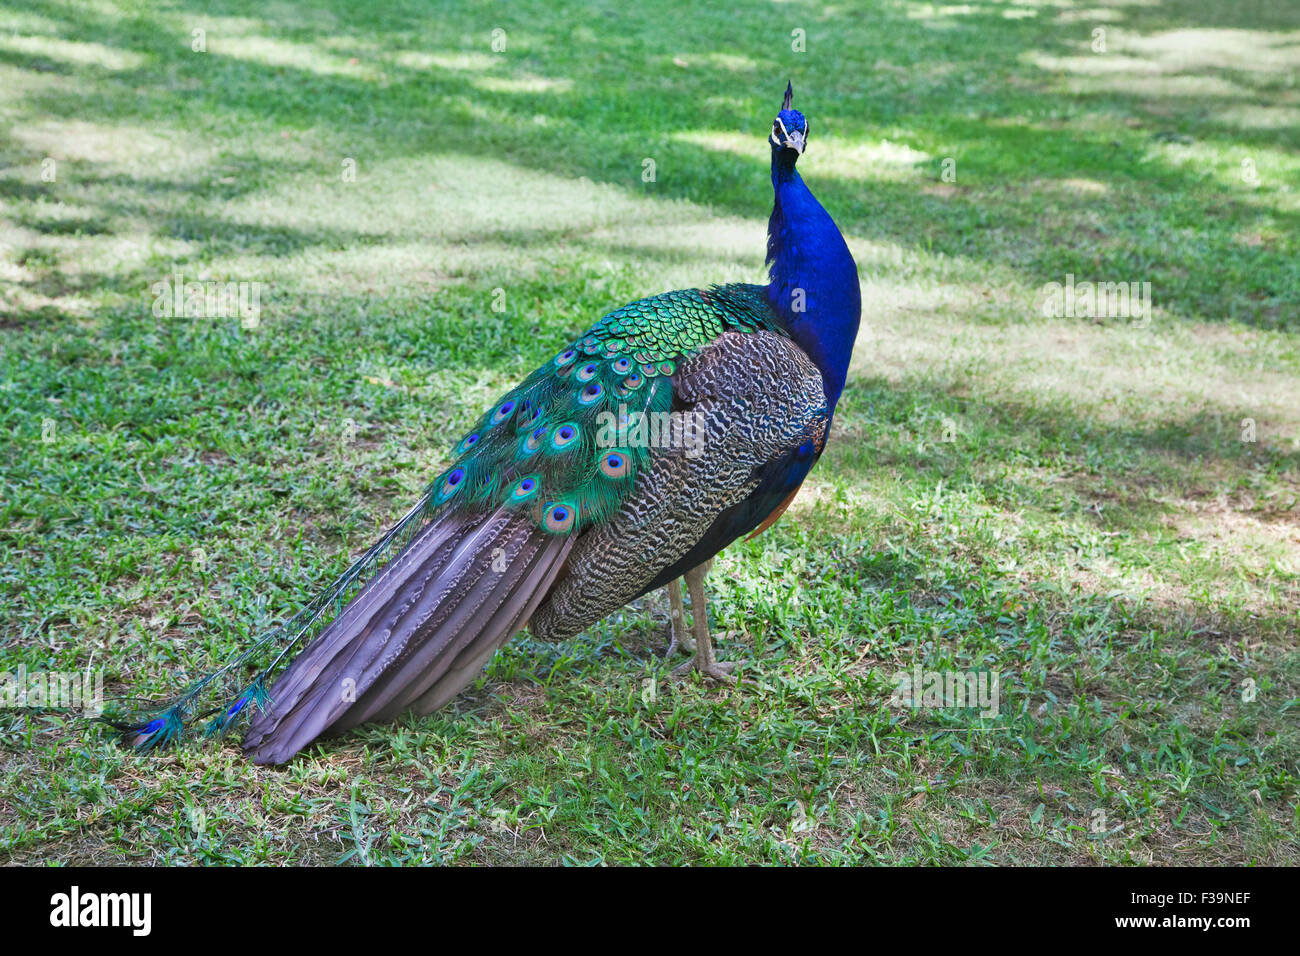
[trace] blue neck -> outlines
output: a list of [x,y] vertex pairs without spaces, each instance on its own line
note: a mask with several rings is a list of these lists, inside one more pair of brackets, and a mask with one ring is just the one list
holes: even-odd
[[828,409],[833,410],[844,386],[861,313],[860,291],[857,267],[837,227],[796,171],[794,150],[772,147],[772,179],[776,198],[769,222],[768,250],[769,278],[767,297],[783,326],[822,372]]

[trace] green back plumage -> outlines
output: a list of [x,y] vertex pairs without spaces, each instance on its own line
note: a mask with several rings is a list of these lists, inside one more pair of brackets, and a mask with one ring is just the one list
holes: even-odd
[[554,533],[570,533],[612,517],[652,450],[643,442],[620,441],[639,420],[671,409],[671,377],[678,363],[729,330],[776,329],[761,286],[731,285],[703,290],[679,290],[636,301],[610,313],[494,405],[456,447],[457,461],[429,487],[434,507],[526,507],[540,527]]

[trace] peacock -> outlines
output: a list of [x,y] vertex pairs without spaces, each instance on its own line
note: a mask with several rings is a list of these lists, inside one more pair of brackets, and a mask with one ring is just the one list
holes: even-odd
[[[795,169],[808,143],[809,126],[788,85],[769,137],[774,201],[767,229],[768,284],[731,284],[668,292],[631,303],[607,314],[496,402],[455,445],[454,459],[410,511],[339,578],[281,627],[261,637],[166,705],[139,705],[110,719],[131,746],[149,750],[195,732],[216,736],[247,720],[242,746],[257,764],[284,764],[314,741],[366,723],[437,711],[473,681],[500,645],[525,628],[542,640],[565,640],[641,596],[666,587],[674,621],[669,654],[683,646],[693,655],[684,667],[712,681],[733,682],[732,665],[718,660],[708,626],[704,581],[715,554],[740,537],[764,531],[782,515],[825,448],[861,318],[858,269],[838,228]],[[691,634],[684,633],[683,579],[691,599]]]

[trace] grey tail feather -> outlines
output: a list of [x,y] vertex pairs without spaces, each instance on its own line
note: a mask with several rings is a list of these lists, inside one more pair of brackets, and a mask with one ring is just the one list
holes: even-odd
[[526,624],[564,565],[574,537],[546,534],[524,513],[502,509],[489,515],[448,511],[420,530],[411,541],[292,662],[269,692],[270,703],[252,719],[243,744],[256,763],[284,763],[317,738],[337,734],[365,722],[391,719],[408,710],[423,714],[440,708],[473,681],[492,653]]
[[[257,709],[266,706],[266,686],[283,668],[292,652],[320,632],[347,607],[366,581],[382,570],[437,514],[432,488],[393,526],[329,586],[318,593],[286,623],[261,634],[213,670],[194,679],[181,693],[165,702],[112,697],[113,707],[98,719],[113,726],[129,746],[143,751],[165,746],[198,733],[206,737],[221,736]],[[251,679],[247,673],[250,668],[258,671]]]

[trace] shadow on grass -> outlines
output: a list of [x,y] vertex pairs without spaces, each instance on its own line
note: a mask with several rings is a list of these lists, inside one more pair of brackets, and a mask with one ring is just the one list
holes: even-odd
[[[1158,103],[1168,123],[1210,133],[1203,115],[1231,98],[1198,98],[1194,107],[1174,95],[1053,92],[1049,75],[1023,61],[1029,51],[1064,57],[1087,52],[1085,23],[1044,26],[1047,8],[1024,20],[1006,20],[1004,4],[973,4],[968,15],[935,17],[908,5],[844,14],[819,39],[821,54],[793,61],[773,49],[770,37],[792,14],[756,4],[745,13],[754,33],[718,35],[724,21],[704,16],[693,33],[688,70],[671,65],[678,41],[660,31],[637,35],[647,16],[596,4],[587,17],[592,35],[574,34],[574,21],[525,5],[504,16],[522,35],[507,57],[489,53],[486,20],[475,10],[446,10],[432,39],[422,7],[406,4],[379,12],[327,3],[339,30],[327,45],[300,14],[256,4],[230,4],[227,15],[249,17],[275,28],[291,51],[249,51],[245,23],[195,7],[125,20],[83,12],[74,23],[61,5],[35,3],[40,13],[65,25],[65,37],[142,52],[147,64],[132,70],[80,69],[96,79],[88,88],[35,90],[23,102],[27,115],[145,120],[169,135],[185,135],[187,126],[249,131],[255,142],[266,124],[307,133],[330,154],[397,160],[450,152],[466,162],[503,156],[521,167],[622,185],[630,194],[685,199],[743,216],[764,217],[770,202],[760,133],[772,108],[770,90],[797,62],[810,116],[839,140],[894,139],[928,154],[920,169],[937,178],[939,159],[951,151],[959,158],[959,182],[942,195],[926,195],[923,179],[899,183],[852,179],[817,170],[815,141],[805,171],[846,234],[1012,271],[1026,284],[1040,285],[1072,273],[1108,280],[1151,279],[1161,306],[1172,314],[1207,320],[1231,317],[1268,326],[1291,323],[1300,301],[1299,215],[1244,191],[1207,190],[1204,173],[1148,151],[1155,129],[1146,110]],[[203,254],[242,249],[268,255],[360,242],[362,230],[298,230],[238,225],[207,213],[171,212],[152,224],[157,235],[203,242]],[[306,173],[270,159],[256,165],[256,150],[245,153],[234,186],[222,189],[218,173],[173,187],[220,201]],[[1206,5],[1187,2],[1172,10],[1116,5],[1117,29],[1142,32],[1199,21]],[[683,130],[754,135],[751,159],[673,140]],[[104,214],[148,214],[150,186],[126,181]],[[1296,130],[1288,125],[1266,132],[1224,128],[1231,140],[1295,150]],[[466,62],[414,68],[393,57],[430,49]],[[1042,186],[1081,177],[1099,181],[1112,198]],[[211,44],[207,54],[190,53],[185,25],[208,22]],[[655,156],[666,172],[649,192],[638,176],[644,155]],[[1263,219],[1267,236],[1254,245],[1242,241]],[[743,65],[711,57],[714,44]],[[1263,21],[1283,28],[1287,17],[1261,15]],[[528,238],[503,230],[494,237],[513,242]],[[349,53],[364,75],[346,75]],[[572,86],[546,88],[559,75]]]

